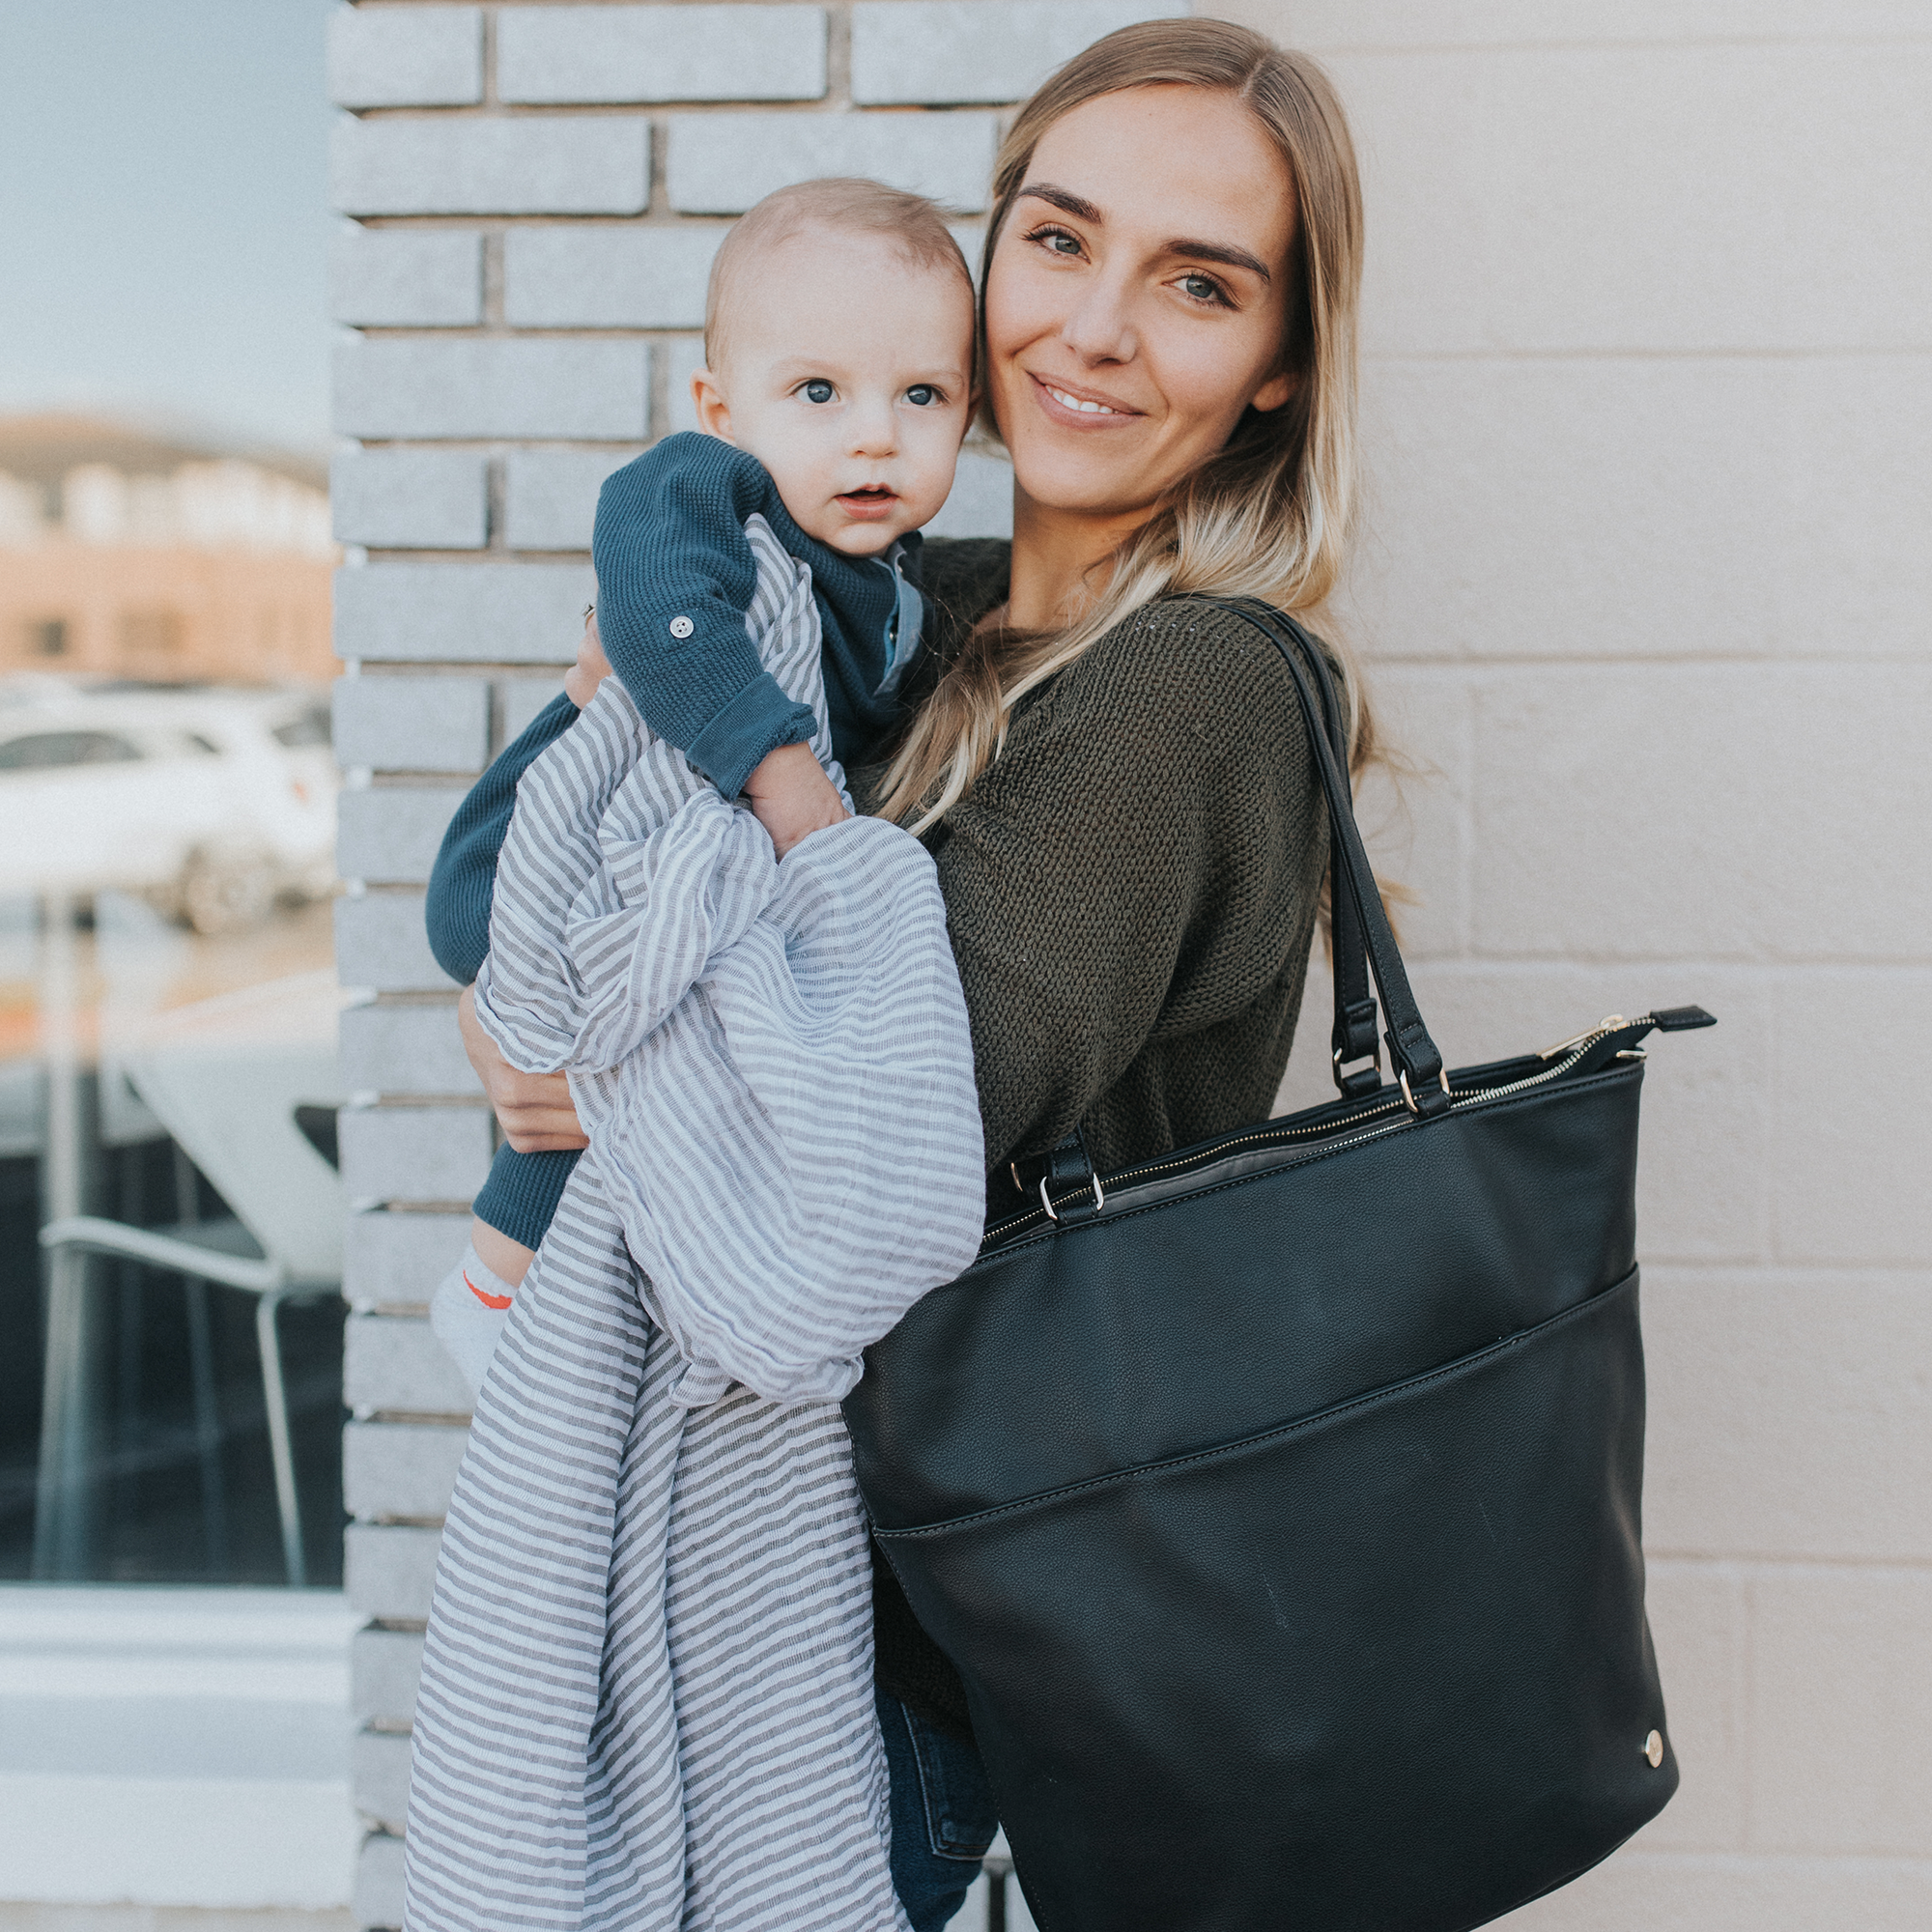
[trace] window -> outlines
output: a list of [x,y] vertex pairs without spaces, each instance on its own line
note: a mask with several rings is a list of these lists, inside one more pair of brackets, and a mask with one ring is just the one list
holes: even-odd
[[72,730],[40,733],[16,738],[0,746],[0,771],[35,771],[139,760],[143,755],[133,743],[118,734],[99,730]]

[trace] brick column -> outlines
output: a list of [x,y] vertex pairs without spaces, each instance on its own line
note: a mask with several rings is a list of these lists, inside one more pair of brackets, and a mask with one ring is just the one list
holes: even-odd
[[[358,1876],[356,1914],[364,1926],[399,1926],[411,1715],[442,1512],[466,1438],[468,1393],[428,1331],[424,1302],[463,1243],[468,1205],[493,1152],[493,1125],[455,1035],[452,986],[423,939],[422,888],[445,822],[472,778],[559,687],[594,586],[586,550],[598,485],[656,437],[692,424],[687,379],[699,362],[704,279],[728,220],[773,187],[819,174],[867,174],[935,195],[961,213],[960,241],[974,259],[1003,112],[1065,57],[1124,22],[1186,9],[1124,0],[861,0],[861,5],[457,5],[361,0],[331,18],[332,197],[345,219],[332,255],[332,313],[347,329],[335,365],[335,534],[354,549],[336,585],[337,752],[350,780],[340,807],[338,955],[343,981],[371,995],[343,1017],[343,1056],[355,1105],[342,1118],[343,1173],[354,1209],[348,1247],[347,1589],[368,1623],[355,1647],[355,1801],[369,1826]],[[1000,532],[1008,513],[1004,466],[971,457],[935,533]]]

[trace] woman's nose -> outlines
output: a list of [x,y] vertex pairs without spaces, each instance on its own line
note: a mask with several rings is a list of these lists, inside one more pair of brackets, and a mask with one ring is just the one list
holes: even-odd
[[1126,290],[1098,275],[1085,285],[1060,331],[1065,344],[1089,364],[1130,361],[1137,351],[1137,339],[1130,316]]

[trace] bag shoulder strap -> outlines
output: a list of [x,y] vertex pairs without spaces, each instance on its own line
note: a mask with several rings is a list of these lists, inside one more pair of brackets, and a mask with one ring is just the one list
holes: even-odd
[[1260,632],[1279,651],[1296,689],[1328,810],[1336,1002],[1332,1040],[1338,1083],[1345,1094],[1362,1090],[1360,1076],[1342,1076],[1342,1062],[1372,1052],[1375,1004],[1367,985],[1371,968],[1387,1022],[1383,1036],[1409,1109],[1428,1118],[1447,1111],[1449,1098],[1442,1059],[1421,1017],[1354,817],[1348,780],[1346,724],[1321,647],[1295,619],[1259,600],[1201,599]]

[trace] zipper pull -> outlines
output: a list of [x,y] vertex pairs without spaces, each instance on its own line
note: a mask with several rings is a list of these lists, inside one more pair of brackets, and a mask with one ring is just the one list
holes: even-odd
[[1542,1051],[1538,1057],[1546,1061],[1556,1059],[1574,1050],[1600,1035],[1624,1027],[1628,1023],[1620,1013],[1612,1013],[1593,1027],[1577,1034]]
[[1647,1017],[1656,1029],[1666,1033],[1704,1028],[1717,1024],[1716,1017],[1700,1007],[1693,1005],[1675,1009],[1654,1009]]

